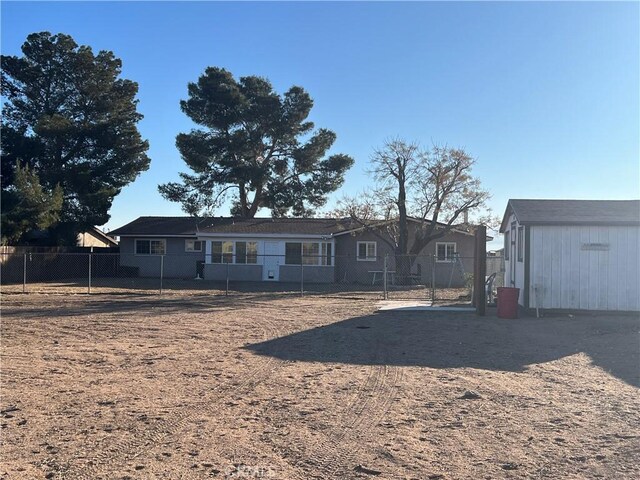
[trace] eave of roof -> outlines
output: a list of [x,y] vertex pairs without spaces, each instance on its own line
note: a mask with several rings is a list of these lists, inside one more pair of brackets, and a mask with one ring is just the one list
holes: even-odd
[[[508,228],[509,217],[513,214],[520,225],[539,226],[545,225],[552,226],[640,226],[640,200],[558,200],[536,199],[509,199],[500,227],[500,233],[504,233]],[[549,218],[530,218],[539,216],[541,210],[549,214]],[[604,218],[606,209],[611,209],[611,219]],[[589,218],[589,208],[597,211]]]

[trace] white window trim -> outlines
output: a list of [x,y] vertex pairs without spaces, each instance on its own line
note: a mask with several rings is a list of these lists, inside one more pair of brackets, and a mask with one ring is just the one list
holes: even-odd
[[[435,249],[435,255],[436,263],[451,263],[455,261],[455,258],[448,258],[447,253],[447,246],[453,245],[454,251],[454,257],[458,253],[457,248],[457,242],[436,242]],[[442,260],[439,259],[438,253],[438,249],[439,245],[445,245],[445,258]]]
[[[196,239],[185,239],[185,252],[190,253],[202,253],[203,251],[203,244],[206,243],[202,240]],[[196,249],[189,250],[187,247],[187,242],[196,242],[200,242],[200,250],[194,250]]]
[[[369,262],[377,260],[377,241],[357,241],[356,244],[356,260],[364,262],[365,261],[369,261]],[[368,255],[368,246],[365,251],[366,251],[367,255],[366,257],[360,257],[359,254],[361,244],[374,244],[374,252],[373,257]]]
[[[139,256],[159,256],[166,255],[167,250],[166,245],[166,239],[158,238],[134,238],[134,255]],[[145,241],[150,243],[152,241],[158,241],[162,242],[164,254],[144,253],[137,253],[137,245],[138,241]]]

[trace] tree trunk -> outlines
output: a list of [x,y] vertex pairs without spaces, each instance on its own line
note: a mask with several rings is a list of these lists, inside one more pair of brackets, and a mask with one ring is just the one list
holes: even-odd
[[411,258],[408,254],[408,246],[409,238],[406,202],[406,185],[404,171],[402,171],[398,177],[398,202],[399,224],[399,235],[395,258],[396,262],[396,278],[400,284],[406,284],[410,283],[410,279],[411,269],[413,262]]
[[248,217],[247,194],[245,188],[245,184],[240,182],[239,187],[239,199],[240,203],[241,217],[246,218]]
[[254,218],[260,206],[261,200],[261,193],[262,187],[263,186],[259,185],[256,188],[256,193],[255,193],[253,201],[250,208],[248,210],[246,216],[248,218]]

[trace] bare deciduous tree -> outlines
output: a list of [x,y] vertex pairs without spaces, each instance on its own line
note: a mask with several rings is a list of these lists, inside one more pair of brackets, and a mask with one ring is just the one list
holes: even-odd
[[[418,255],[429,243],[442,237],[455,228],[472,229],[466,220],[468,216],[482,209],[489,197],[488,192],[483,189],[479,180],[470,173],[476,161],[462,149],[437,146],[427,149],[401,139],[394,139],[386,142],[383,147],[374,151],[370,163],[375,186],[361,195],[343,197],[332,215],[350,218],[364,229],[370,231],[392,247],[396,256],[396,267],[401,275],[403,270],[410,269],[412,262],[400,261],[400,257]],[[409,234],[409,221],[415,225],[415,235]]]

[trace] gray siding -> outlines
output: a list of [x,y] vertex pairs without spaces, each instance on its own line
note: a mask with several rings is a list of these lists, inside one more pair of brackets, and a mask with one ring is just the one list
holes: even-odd
[[204,278],[207,280],[223,281],[227,279],[227,273],[228,271],[229,280],[236,281],[262,281],[262,265],[230,264],[205,264],[204,269]]
[[[166,243],[166,254],[163,261],[163,276],[166,278],[195,278],[197,271],[197,261],[204,261],[204,252],[185,252],[185,238],[154,237],[153,239],[163,239]],[[135,238],[129,237],[121,237],[120,246],[120,251],[121,265],[135,267],[139,268],[139,276],[144,277],[156,277],[160,275],[160,256],[154,255],[135,255]]]
[[[388,255],[388,269],[392,271],[396,269],[396,260],[393,248],[372,232],[361,232],[354,235],[348,234],[337,237],[336,254],[336,281],[350,283],[366,283],[372,281],[371,271],[382,271],[384,267],[384,258]],[[464,286],[465,280],[462,272],[455,263],[434,261],[436,250],[436,242],[455,242],[457,250],[465,273],[472,274],[474,265],[474,236],[455,232],[451,232],[443,237],[428,244],[413,261],[411,273],[420,277],[419,282],[430,286],[435,275],[435,286],[444,287],[450,286],[455,287]],[[377,259],[373,261],[358,261],[356,249],[359,241],[377,241]]]
[[[311,283],[326,283],[337,282],[366,284],[372,281],[371,271],[382,271],[384,267],[384,258],[388,256],[388,270],[395,270],[396,261],[392,247],[371,232],[362,232],[354,235],[346,234],[335,238],[334,266],[304,266],[304,281]],[[464,285],[464,279],[458,267],[451,263],[442,263],[434,262],[436,241],[428,245],[414,261],[412,267],[412,273],[420,276],[420,283],[431,285],[434,271],[436,286],[445,287],[450,284],[455,287]],[[163,261],[163,274],[165,278],[195,278],[197,271],[197,261],[205,261],[205,252],[184,252],[185,238],[167,237],[153,237],[166,240],[166,254]],[[135,237],[122,237],[120,244],[121,265],[139,268],[139,275],[143,277],[157,277],[160,273],[160,255],[136,255],[134,248]],[[457,233],[450,233],[437,242],[455,242],[464,267],[465,272],[471,273],[473,269],[474,236]],[[229,279],[239,281],[262,281],[262,260],[259,256],[259,265],[245,265],[233,264],[229,265]],[[356,246],[358,241],[377,241],[377,258],[373,261],[357,261]],[[300,266],[286,265],[280,264],[279,269],[279,282],[300,282]],[[227,276],[227,266],[218,264],[204,264],[204,278],[210,280],[225,280]],[[281,259],[284,260],[284,250]]]
[[280,265],[279,276],[280,274],[279,282],[300,282],[302,274],[304,277],[304,283],[332,283],[334,280],[334,268],[329,266],[304,266],[302,270],[300,265]]

